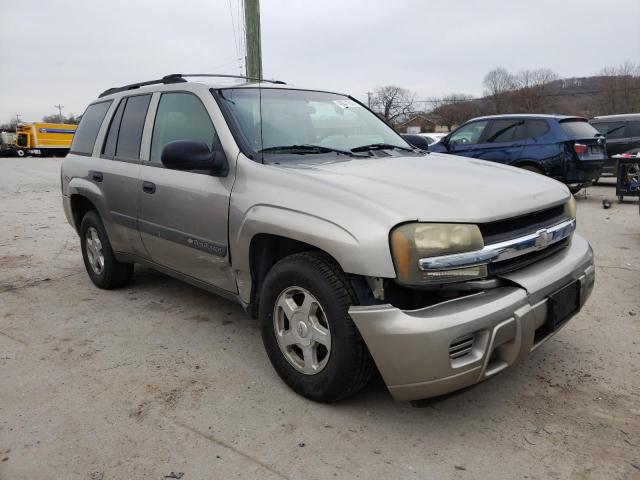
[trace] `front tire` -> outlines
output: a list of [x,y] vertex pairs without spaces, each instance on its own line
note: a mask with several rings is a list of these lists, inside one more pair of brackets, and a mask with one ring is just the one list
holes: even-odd
[[81,246],[85,267],[93,283],[98,287],[104,289],[113,289],[123,286],[129,282],[133,271],[133,264],[118,262],[114,255],[105,229],[97,212],[92,210],[83,217],[80,228]]
[[21,149],[19,149],[16,151],[16,155],[19,157],[24,157],[25,155],[25,151]]
[[262,289],[259,308],[263,342],[272,365],[283,381],[298,394],[315,401],[324,402],[334,402],[353,394],[368,383],[375,371],[373,360],[358,330],[348,314],[348,310],[356,298],[348,281],[336,263],[330,257],[318,252],[306,252],[289,256],[276,263],[266,276]]

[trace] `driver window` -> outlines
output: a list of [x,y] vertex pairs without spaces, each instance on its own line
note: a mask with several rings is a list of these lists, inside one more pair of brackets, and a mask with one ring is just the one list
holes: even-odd
[[478,121],[466,125],[460,128],[454,133],[451,136],[448,141],[449,145],[455,146],[473,144],[479,143],[482,133],[487,125],[488,121]]
[[215,130],[209,115],[201,101],[194,94],[180,92],[162,94],[158,107],[153,128],[150,157],[151,162],[161,164],[161,151],[167,143],[178,140],[192,140],[204,142],[212,150],[214,142],[218,142]]

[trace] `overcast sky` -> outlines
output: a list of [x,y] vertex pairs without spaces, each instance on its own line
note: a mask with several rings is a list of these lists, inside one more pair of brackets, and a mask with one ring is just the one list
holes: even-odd
[[[500,65],[511,71],[547,67],[564,77],[593,75],[606,65],[616,65],[628,60],[640,63],[640,0],[526,0],[447,0],[429,1],[407,0],[261,0],[263,68],[266,77],[281,79],[294,84],[346,92],[366,100],[366,92],[379,85],[396,84],[416,91],[420,99],[456,92],[481,95],[483,74]],[[87,104],[106,88],[151,79],[175,72],[240,73],[238,9],[241,0],[144,0],[69,0],[16,2],[12,0],[0,0],[0,44],[3,48],[0,69],[0,124],[19,113],[24,121],[40,120],[43,115],[56,112],[54,104],[64,104],[64,113],[82,113]]]

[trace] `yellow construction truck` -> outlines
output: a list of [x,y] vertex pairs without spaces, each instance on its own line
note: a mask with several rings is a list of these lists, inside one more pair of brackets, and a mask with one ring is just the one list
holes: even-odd
[[15,143],[13,147],[16,155],[22,157],[26,155],[47,156],[65,156],[69,151],[77,126],[69,124],[47,123],[37,123],[19,124],[16,132]]

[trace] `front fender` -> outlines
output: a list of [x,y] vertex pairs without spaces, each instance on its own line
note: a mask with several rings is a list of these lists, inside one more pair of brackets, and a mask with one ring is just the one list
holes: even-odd
[[381,252],[378,244],[370,239],[383,234],[386,242],[388,232],[369,231],[366,238],[361,238],[339,225],[322,218],[292,209],[267,205],[255,205],[247,211],[234,235],[232,245],[232,257],[240,295],[243,301],[249,302],[251,293],[250,248],[253,237],[259,234],[270,234],[288,238],[309,244],[325,252],[334,258],[345,272],[362,275],[386,277],[396,277],[389,249]]

